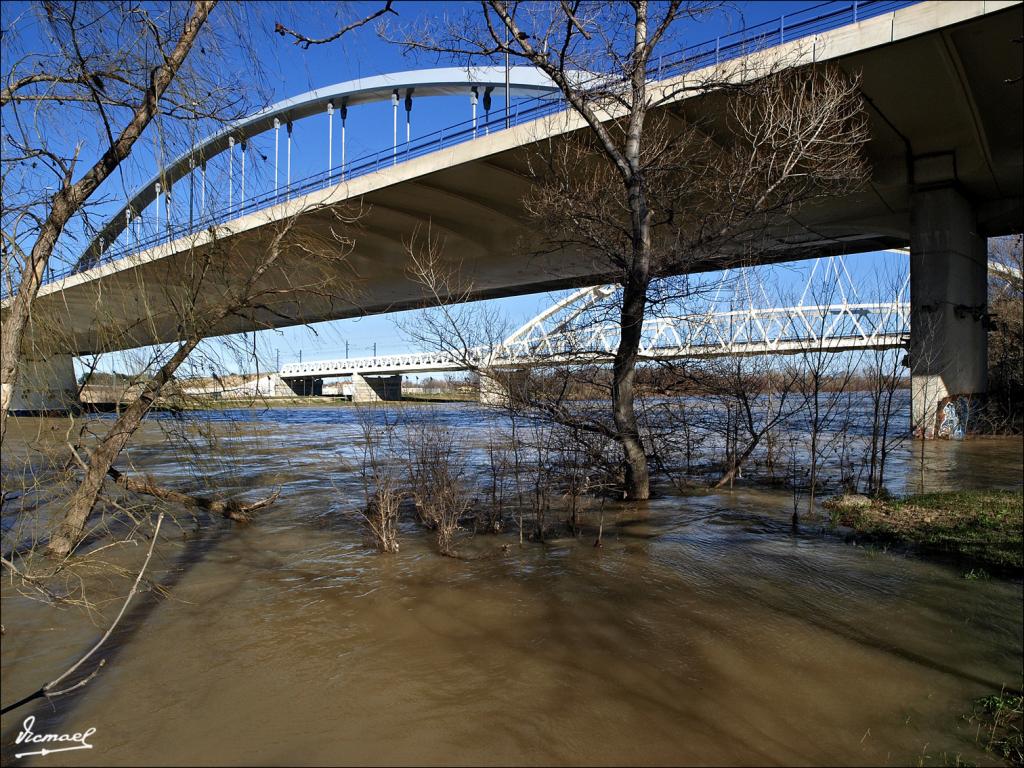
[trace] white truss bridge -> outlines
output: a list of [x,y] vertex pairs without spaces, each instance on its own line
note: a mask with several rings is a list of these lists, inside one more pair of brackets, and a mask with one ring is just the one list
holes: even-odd
[[[799,303],[789,306],[755,306],[769,303],[765,288],[751,279],[750,270],[725,271],[717,286],[700,291],[711,298],[700,312],[649,318],[643,325],[640,352],[643,361],[762,355],[788,355],[819,351],[832,353],[906,347],[910,329],[910,307],[906,280],[891,301],[864,302],[857,299],[855,286],[841,259],[816,261]],[[318,378],[354,375],[383,375],[457,371],[492,368],[524,368],[560,364],[608,364],[612,359],[619,342],[619,325],[612,317],[617,284],[586,287],[558,302],[521,327],[500,344],[287,364],[279,371],[282,378]],[[827,294],[830,302],[807,301]]]

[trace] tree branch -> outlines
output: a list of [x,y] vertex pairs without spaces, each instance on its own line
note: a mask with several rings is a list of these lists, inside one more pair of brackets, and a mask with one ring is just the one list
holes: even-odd
[[79,683],[62,690],[53,690],[65,679],[72,674],[98,650],[108,639],[124,615],[129,604],[136,593],[140,582],[149,564],[164,516],[162,511],[158,517],[155,529],[152,535],[148,551],[142,566],[117,616],[100,639],[94,645],[90,650],[62,674],[44,685],[37,691],[2,709],[0,713],[6,713],[36,698],[53,696],[65,694],[78,688],[90,681],[104,664],[106,660],[102,660],[96,670]]
[[396,11],[392,9],[393,0],[387,0],[385,6],[377,11],[357,21],[347,25],[331,35],[323,38],[312,38],[286,27],[279,22],[275,23],[275,32],[283,37],[290,36],[295,38],[294,44],[299,45],[304,49],[308,49],[312,45],[326,44],[339,39],[344,35],[362,26],[387,13],[398,15]]
[[251,521],[251,513],[271,505],[278,497],[281,491],[275,490],[270,496],[250,504],[243,504],[235,500],[224,500],[182,493],[148,482],[129,477],[112,466],[107,473],[119,485],[130,491],[147,495],[164,500],[202,509],[236,522],[245,523]]

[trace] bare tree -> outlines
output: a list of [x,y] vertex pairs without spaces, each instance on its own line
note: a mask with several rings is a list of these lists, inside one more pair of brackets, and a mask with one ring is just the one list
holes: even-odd
[[492,433],[488,435],[486,447],[486,465],[487,485],[486,490],[488,501],[487,509],[474,520],[474,531],[482,530],[494,533],[500,532],[503,527],[505,513],[511,494],[509,486],[510,478],[514,477],[513,473],[514,461],[514,449],[511,436]]
[[[626,496],[639,499],[649,496],[649,475],[634,403],[636,365],[651,281],[660,275],[683,271],[698,259],[711,257],[729,240],[813,197],[840,193],[861,181],[866,171],[858,153],[867,136],[855,84],[834,71],[765,77],[775,66],[755,72],[740,66],[664,83],[654,83],[656,51],[675,36],[681,23],[718,9],[719,3],[673,1],[656,7],[642,0],[629,3],[526,3],[483,0],[479,12],[467,11],[462,17],[390,37],[412,51],[426,51],[472,62],[514,58],[530,63],[549,76],[589,131],[549,160],[551,185],[530,206],[554,234],[550,247],[577,246],[603,257],[624,287],[619,310],[620,340],[613,362],[611,397],[615,437],[624,452]],[[724,133],[690,117],[676,122],[655,111],[686,94],[724,87],[742,95],[732,104]],[[587,78],[579,74],[610,69],[607,75]],[[328,42],[302,36],[309,43]]]
[[[14,149],[4,159],[4,267],[10,285],[15,268],[20,272],[17,288],[3,322],[0,370],[0,440],[5,432],[7,413],[17,380],[23,344],[33,304],[61,233],[131,152],[166,100],[168,90],[196,42],[216,4],[215,0],[196,0],[183,20],[180,7],[155,17],[142,8],[120,4],[48,3],[38,9],[45,12],[45,27],[55,43],[49,54],[30,53],[9,59],[11,68],[4,67],[0,106],[5,112],[5,126],[12,126],[6,137]],[[40,117],[68,121],[70,112],[84,113],[99,121],[108,144],[91,166],[81,176],[78,166],[83,145],[66,148],[55,148]],[[12,207],[9,193],[16,174],[13,166],[20,163],[41,164],[52,172],[57,188],[53,195],[41,195],[33,189]],[[134,50],[141,50],[140,40],[151,41],[152,54],[147,61],[127,61],[127,50],[110,50],[109,39],[122,39]],[[22,248],[24,242],[32,243],[27,253]],[[5,48],[11,31],[5,28]]]
[[812,273],[810,288],[803,298],[802,303],[809,301],[810,307],[801,309],[803,316],[813,317],[812,337],[801,351],[800,360],[802,371],[798,380],[798,387],[807,407],[807,466],[808,474],[807,497],[807,513],[813,514],[824,467],[834,455],[838,440],[846,431],[834,429],[835,424],[845,413],[842,407],[856,370],[856,360],[852,353],[839,354],[833,347],[834,343],[828,337],[835,318],[828,309],[841,298],[841,263],[831,260],[822,267],[828,272],[816,282]]
[[454,537],[470,505],[470,497],[462,479],[464,460],[464,448],[453,429],[428,421],[409,426],[407,437],[408,449],[409,483],[420,521],[435,532],[439,551],[446,556],[455,556]]
[[359,411],[359,422],[362,439],[362,457],[360,467],[360,478],[363,486],[365,506],[360,511],[361,517],[378,549],[386,554],[399,552],[398,523],[401,503],[407,494],[406,485],[401,476],[400,456],[396,446],[397,421],[384,409],[366,408]]
[[[673,38],[681,24],[714,10],[717,4],[700,2],[562,3],[531,4],[484,0],[479,13],[470,12],[442,28],[410,31],[397,39],[409,50],[433,52],[471,61],[507,56],[528,62],[549,76],[588,130],[539,147],[534,192],[527,204],[548,240],[545,250],[573,248],[593,255],[623,287],[617,313],[621,337],[612,363],[611,392],[613,436],[623,451],[626,496],[641,500],[650,494],[649,471],[634,401],[641,335],[653,279],[686,271],[695,263],[735,257],[729,246],[740,233],[749,238],[807,199],[844,192],[863,180],[866,168],[859,154],[867,133],[855,82],[835,70],[772,72],[773,66],[755,72],[737,67],[655,83],[658,47]],[[725,88],[730,95],[724,121],[658,110],[688,93]],[[608,74],[585,80],[578,73],[608,69]]]
[[[46,548],[52,554],[64,557],[72,552],[81,539],[84,527],[98,500],[115,461],[186,359],[204,339],[217,334],[226,318],[237,316],[248,317],[255,322],[281,292],[345,295],[351,288],[338,280],[354,241],[342,231],[359,217],[357,213],[349,215],[338,209],[330,209],[340,229],[325,236],[315,236],[295,227],[302,210],[280,222],[268,224],[266,241],[260,245],[239,245],[233,240],[215,240],[182,256],[188,266],[186,279],[169,279],[165,282],[178,288],[167,302],[176,312],[180,340],[169,345],[159,365],[131,403],[126,406],[90,454],[83,477],[68,502],[64,515]],[[274,320],[289,319],[276,310],[270,313]]]
[[[565,122],[585,130],[539,145],[533,194],[527,204],[545,237],[544,253],[570,248],[592,256],[623,286],[617,313],[621,336],[611,365],[611,423],[590,427],[611,433],[623,452],[625,494],[632,499],[648,498],[651,489],[647,457],[634,400],[643,322],[649,308],[651,282],[659,277],[688,271],[696,264],[736,260],[736,240],[768,246],[756,236],[812,198],[845,193],[867,177],[861,151],[868,135],[856,81],[831,68],[782,71],[787,62],[747,59],[658,82],[660,51],[677,37],[682,25],[722,7],[716,2],[554,2],[534,3],[482,0],[478,9],[419,28],[382,33],[409,51],[443,55],[464,63],[522,60],[548,75],[579,120]],[[718,90],[726,101],[703,116],[685,108],[684,96]],[[564,418],[560,402],[553,413]]]
[[908,431],[896,427],[894,418],[898,407],[897,393],[907,385],[906,371],[902,364],[905,350],[875,350],[868,356],[865,368],[866,385],[870,410],[870,434],[868,444],[868,466],[867,489],[870,494],[876,496],[884,494],[888,459],[892,452],[906,437]]
[[[260,9],[204,1],[153,8],[120,3],[71,2],[26,5],[13,17],[5,13],[3,90],[0,95],[5,131],[2,217],[4,288],[11,296],[3,306],[3,428],[25,350],[39,358],[76,351],[63,331],[68,319],[59,309],[41,307],[35,300],[47,272],[60,266],[88,267],[105,246],[90,210],[110,196],[126,195],[126,179],[149,163],[139,159],[138,147],[153,147],[159,169],[170,154],[191,147],[201,136],[263,104],[266,97],[249,29]],[[138,379],[125,387],[126,400],[109,432],[72,446],[84,457],[68,466],[84,468],[48,548],[53,555],[68,555],[78,543],[108,479],[134,491],[241,519],[252,508],[214,496],[187,496],[114,468],[114,462],[149,411],[174,391],[177,373],[205,338],[219,333],[230,318],[247,317],[255,329],[270,323],[302,321],[279,310],[279,293],[350,294],[343,267],[329,275],[319,267],[344,261],[351,243],[346,236],[297,236],[293,217],[266,229],[272,235],[252,252],[237,253],[233,246],[216,240],[181,255],[185,274],[170,274],[139,290],[144,302],[167,285],[159,313],[176,313],[177,341],[157,346],[150,361],[138,369]],[[131,347],[132,328],[119,327],[99,303],[93,309],[101,349]],[[278,257],[300,251],[317,265],[308,276],[294,272]],[[82,253],[80,242],[94,240],[99,245]],[[341,230],[352,221],[335,210]],[[70,137],[62,127],[74,124]]]
[[800,373],[796,366],[789,365],[778,368],[769,357],[738,357],[731,359],[718,361],[709,366],[705,381],[713,396],[720,403],[719,424],[717,431],[722,435],[725,447],[725,460],[724,469],[714,487],[731,486],[741,474],[743,467],[773,429],[791,417],[803,404],[798,385]]

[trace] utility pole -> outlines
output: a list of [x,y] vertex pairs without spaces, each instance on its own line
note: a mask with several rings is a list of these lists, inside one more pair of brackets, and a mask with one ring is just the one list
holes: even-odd
[[280,364],[280,351],[278,348],[276,351],[276,369],[279,373],[281,369]]
[[345,343],[345,359],[348,360],[349,358],[349,342],[346,338]]
[[300,365],[302,362],[302,351],[300,348],[298,357]]

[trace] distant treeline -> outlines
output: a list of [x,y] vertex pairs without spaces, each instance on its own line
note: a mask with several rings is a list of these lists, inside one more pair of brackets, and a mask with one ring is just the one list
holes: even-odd
[[[736,370],[725,363],[683,365],[674,360],[669,366],[641,366],[636,371],[637,393],[649,396],[710,396],[733,390],[739,383],[757,391],[811,391],[810,372],[801,370],[797,367],[775,367],[757,370],[745,370],[738,376]],[[611,368],[595,366],[591,368],[582,367],[570,378],[555,374],[550,384],[565,390],[563,397],[573,400],[591,400],[611,397]],[[819,373],[817,390],[821,392],[868,391],[877,386],[867,374],[841,371],[836,373]],[[547,376],[543,368],[532,371],[529,377],[532,386],[544,388]],[[897,389],[910,389],[910,377],[908,372],[897,382]]]
[[[759,391],[812,391],[812,370],[803,370],[795,360],[792,367],[775,367],[759,370],[740,372],[728,366],[716,366],[675,369],[644,369],[642,377],[637,376],[642,390],[652,394],[677,395],[711,395],[735,388],[738,382],[743,382]],[[818,373],[817,389],[821,392],[868,391],[876,385],[867,374],[839,370],[834,373],[828,372]],[[910,389],[910,378],[908,370],[906,375],[899,380],[898,389]]]
[[107,372],[93,371],[84,373],[79,377],[78,382],[79,386],[128,386],[138,378],[136,375],[118,372]]

